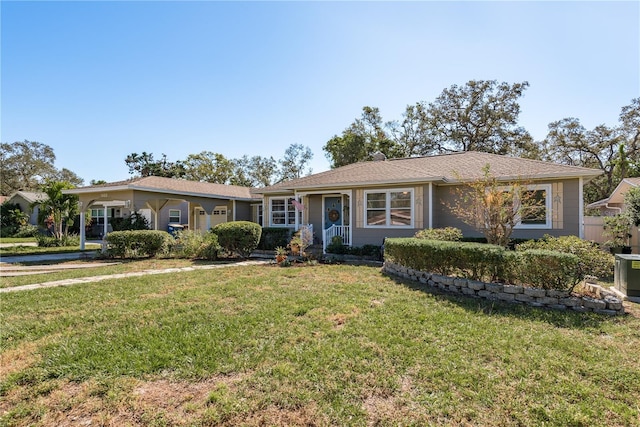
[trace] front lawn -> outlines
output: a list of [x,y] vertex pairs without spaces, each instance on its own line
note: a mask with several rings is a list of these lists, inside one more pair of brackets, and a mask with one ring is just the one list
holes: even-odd
[[2,385],[0,389],[0,425],[337,425],[609,425],[640,425],[640,318],[629,315],[614,317],[543,310],[430,293],[414,284],[383,276],[379,268],[321,265],[290,268],[268,267],[239,267],[155,276],[5,294],[1,297],[0,317],[2,334]]
[[[18,245],[0,248],[0,256],[15,256],[30,255],[51,254],[66,253],[79,252],[81,251],[79,246],[51,247],[41,247],[29,245],[25,245],[17,244]],[[85,251],[95,251],[101,248],[101,244],[90,243],[85,244]]]

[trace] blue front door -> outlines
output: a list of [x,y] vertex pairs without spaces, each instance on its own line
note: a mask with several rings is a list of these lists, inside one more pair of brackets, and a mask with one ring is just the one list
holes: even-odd
[[324,200],[324,228],[326,229],[334,225],[338,226],[343,224],[343,220],[342,217],[343,213],[342,204],[342,197],[325,197]]

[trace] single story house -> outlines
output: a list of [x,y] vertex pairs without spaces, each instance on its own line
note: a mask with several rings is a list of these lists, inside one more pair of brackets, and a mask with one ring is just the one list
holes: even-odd
[[627,191],[631,188],[640,186],[640,177],[635,178],[624,178],[613,191],[609,197],[592,203],[586,206],[590,209],[600,209],[600,216],[611,216],[624,212],[624,198]]
[[21,190],[15,192],[5,200],[6,203],[18,205],[21,211],[29,216],[28,224],[38,226],[39,203],[49,198],[45,192],[37,192],[21,191]]
[[583,184],[602,173],[598,170],[478,152],[461,152],[434,156],[387,160],[381,154],[373,161],[361,162],[254,190],[263,200],[264,226],[272,227],[311,228],[317,243],[322,243],[325,248],[334,236],[341,236],[344,244],[354,246],[369,244],[381,245],[386,237],[408,237],[425,228],[456,227],[462,229],[464,236],[481,236],[478,232],[451,213],[446,205],[456,197],[455,187],[483,178],[483,168],[489,165],[491,175],[504,182],[524,180],[544,206],[543,218],[519,224],[513,234],[513,238],[538,238],[546,234],[557,236],[566,235],[583,236]]
[[[640,187],[640,176],[633,178],[624,178],[612,192],[609,197],[589,204],[586,208],[599,210],[600,216],[595,216],[585,217],[585,224],[588,226],[586,238],[601,243],[607,242],[607,237],[604,233],[604,224],[603,217],[616,215],[624,212],[626,207],[624,203],[625,194],[632,188],[636,187]],[[632,226],[630,232],[631,236],[629,243],[632,248],[633,253],[640,253],[640,229]]]
[[[110,230],[109,225],[110,218],[127,217],[134,212],[144,215],[154,230],[169,230],[170,226],[178,226],[194,230],[205,231],[219,223],[236,220],[246,220],[261,223],[261,197],[251,193],[251,189],[246,187],[199,182],[152,176],[134,178],[129,180],[64,190],[64,194],[74,194],[78,196],[81,215],[80,223],[84,223],[86,215],[90,215],[94,226],[98,227],[100,235],[104,235]],[[81,226],[81,246],[84,247],[86,237]]]

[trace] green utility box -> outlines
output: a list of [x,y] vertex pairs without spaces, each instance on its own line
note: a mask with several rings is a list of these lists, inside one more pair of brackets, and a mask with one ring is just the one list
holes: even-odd
[[640,255],[615,254],[614,284],[617,290],[630,297],[640,297]]

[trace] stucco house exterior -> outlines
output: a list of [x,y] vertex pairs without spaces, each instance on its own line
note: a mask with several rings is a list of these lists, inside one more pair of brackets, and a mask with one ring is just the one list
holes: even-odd
[[385,237],[410,237],[423,228],[459,227],[467,237],[481,236],[478,232],[453,215],[446,206],[456,197],[455,187],[483,178],[483,168],[489,164],[491,174],[504,183],[523,179],[544,203],[544,219],[520,223],[512,237],[517,238],[537,238],[547,234],[556,236],[567,235],[583,236],[583,184],[602,173],[598,170],[477,152],[461,152],[434,156],[387,160],[382,156],[373,161],[360,162],[263,188],[252,190],[263,197],[264,227],[307,227],[312,230],[317,243],[322,243],[325,248],[334,236],[341,236],[344,244],[354,246],[369,244],[382,245]]
[[587,208],[600,210],[600,215],[605,216],[609,216],[618,214],[624,212],[624,197],[626,193],[630,188],[639,187],[640,185],[640,177],[634,178],[624,178],[613,191],[609,197],[587,205]]
[[[78,196],[81,214],[80,222],[84,223],[85,215],[90,215],[93,223],[102,229],[101,236],[109,231],[110,218],[127,217],[134,211],[147,217],[152,229],[167,231],[172,223],[193,230],[205,231],[219,223],[236,220],[245,220],[260,222],[261,208],[261,197],[251,193],[251,189],[246,187],[198,182],[177,179],[149,176],[111,183],[64,190],[64,194],[74,194]],[[84,228],[81,227],[81,247],[85,241]]]
[[6,203],[14,204],[19,206],[21,211],[29,216],[29,224],[37,226],[38,225],[39,203],[48,199],[47,193],[39,192],[20,191],[15,192],[7,198]]
[[[613,216],[625,212],[624,196],[630,189],[636,187],[640,187],[640,176],[633,178],[624,178],[612,192],[609,197],[587,205],[587,208],[599,210],[600,216],[585,217],[585,222],[588,227],[588,233],[586,237],[591,240],[601,243],[605,242],[608,238],[604,234],[603,217],[608,216]],[[640,253],[640,229],[632,226],[630,232],[631,236],[629,243],[632,248],[633,253]]]

